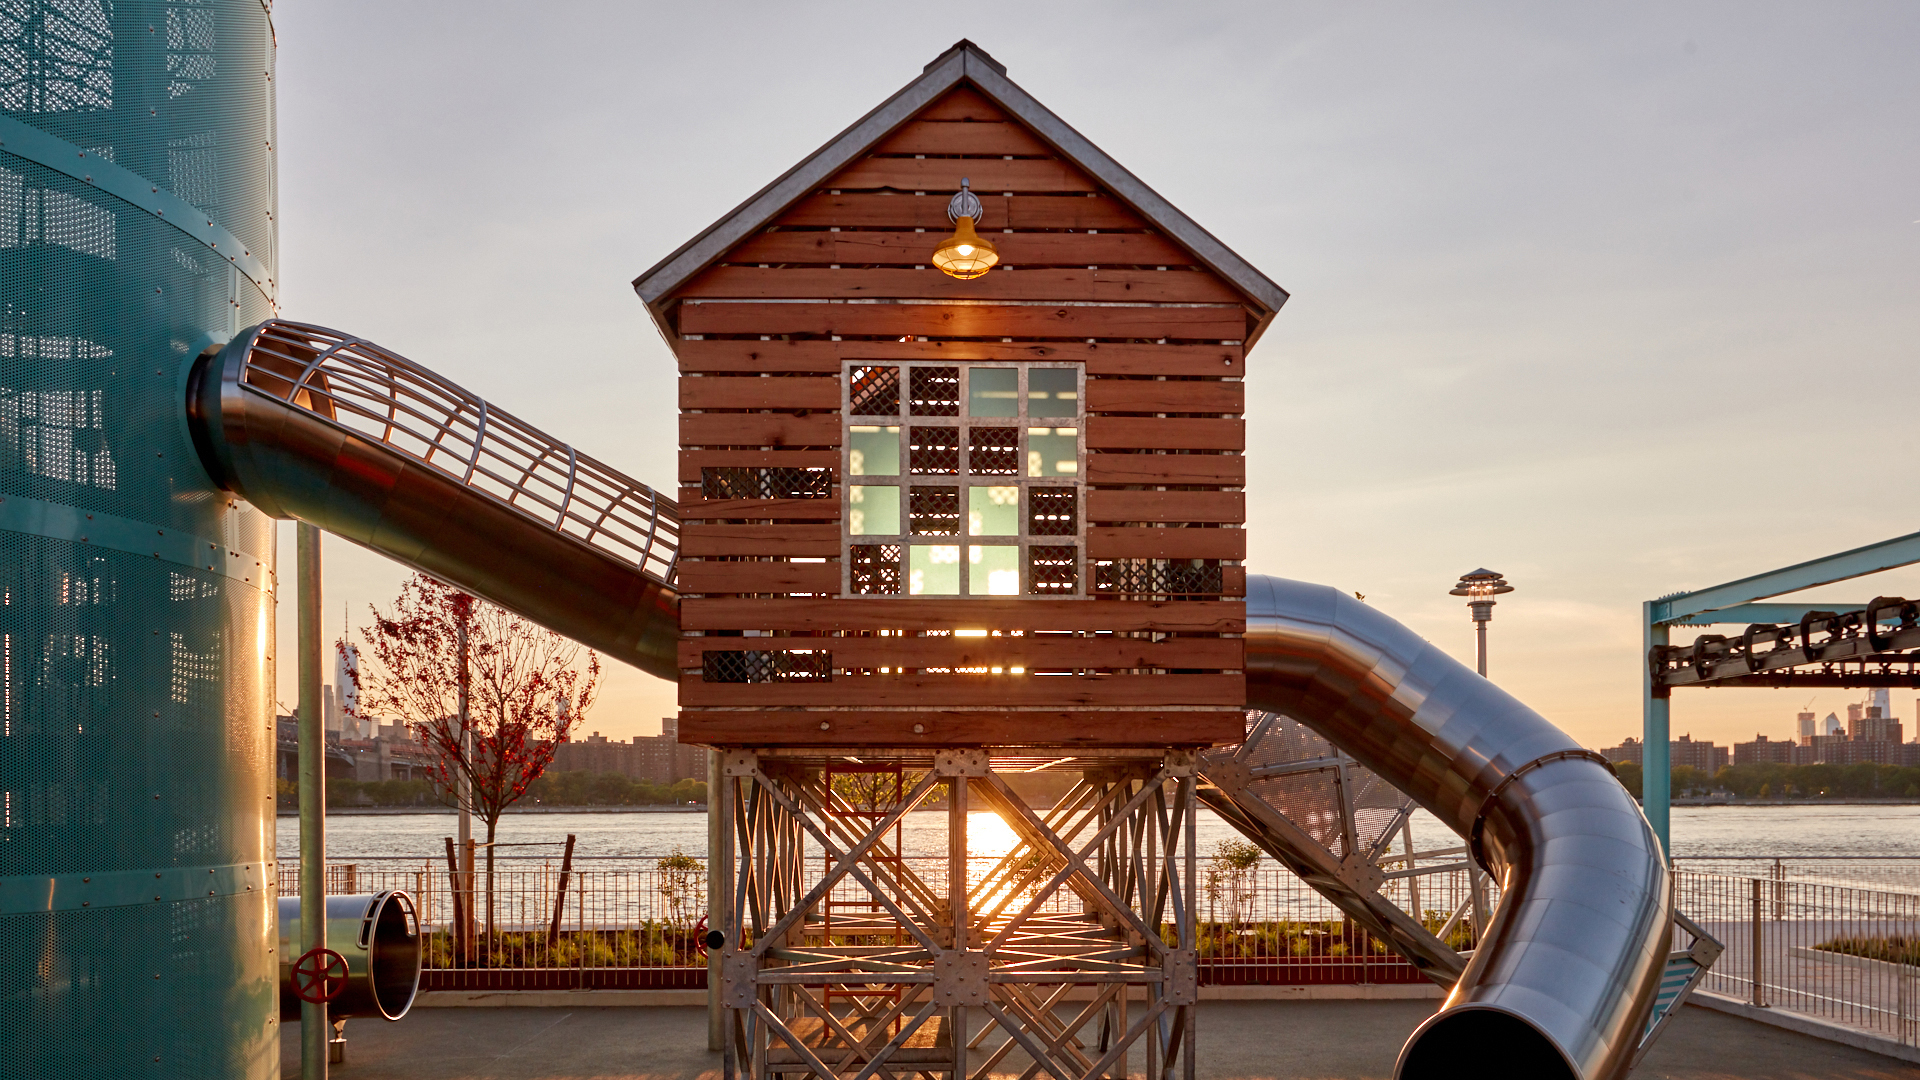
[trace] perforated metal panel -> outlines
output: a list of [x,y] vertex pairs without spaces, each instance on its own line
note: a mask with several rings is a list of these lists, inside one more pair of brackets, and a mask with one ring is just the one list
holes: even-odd
[[272,522],[212,487],[189,442],[183,406],[187,368],[200,351],[271,315],[275,248],[271,25],[260,0],[25,0],[0,4],[0,1031],[35,1034],[6,1040],[0,1076],[274,1077],[278,1058],[269,879],[273,832],[271,779]]
[[[1411,800],[1369,770],[1343,756],[1333,744],[1291,718],[1276,715],[1255,747],[1243,759],[1256,778],[1249,789],[1337,856],[1369,851],[1400,818],[1402,808],[1411,809]],[[1264,768],[1316,764],[1310,771],[1260,778]],[[1348,785],[1347,805],[1351,807],[1353,843],[1349,845],[1339,784]]]

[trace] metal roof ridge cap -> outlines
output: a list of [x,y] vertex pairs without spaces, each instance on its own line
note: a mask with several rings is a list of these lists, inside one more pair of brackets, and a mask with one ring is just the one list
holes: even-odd
[[633,280],[634,290],[649,307],[800,197],[849,163],[856,156],[966,76],[965,51],[960,51],[915,79],[638,277]]
[[1242,290],[1277,313],[1290,294],[1119,163],[996,68],[995,64],[985,58],[978,68],[969,64],[967,78],[1047,139],[1066,156],[1128,201],[1151,221],[1167,229],[1170,234]]

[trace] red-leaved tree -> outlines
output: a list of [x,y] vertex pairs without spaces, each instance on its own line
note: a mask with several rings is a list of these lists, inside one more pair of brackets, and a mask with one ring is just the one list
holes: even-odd
[[588,649],[583,669],[577,664],[580,647],[564,637],[424,575],[416,574],[404,584],[390,615],[372,607],[373,627],[362,630],[372,664],[351,676],[358,687],[354,716],[400,718],[435,754],[433,782],[451,800],[486,823],[487,923],[491,934],[494,842],[499,817],[538,779],[593,701],[601,669],[597,655]]

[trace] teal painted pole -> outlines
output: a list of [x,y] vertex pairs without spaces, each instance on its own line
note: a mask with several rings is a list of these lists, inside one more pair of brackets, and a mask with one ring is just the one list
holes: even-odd
[[[324,719],[322,711],[321,529],[305,522],[297,524],[298,750],[300,830],[301,951],[327,948],[325,908],[325,765]],[[301,1002],[301,1073],[303,1080],[325,1080],[328,1070],[328,1020],[326,1003]]]
[[[708,855],[707,892],[708,928],[725,930],[720,915],[726,904],[726,880],[720,855],[724,834],[719,795],[722,785],[719,750],[708,748],[706,752]],[[722,977],[721,949],[708,949],[708,1051],[721,1051],[725,1048],[724,1015],[720,990]]]
[[1654,622],[1653,602],[1643,605],[1644,626],[1642,674],[1643,684],[1643,811],[1671,861],[1670,816],[1671,773],[1670,766],[1670,690],[1654,687],[1651,668],[1646,658],[1654,647],[1668,645],[1668,627]]

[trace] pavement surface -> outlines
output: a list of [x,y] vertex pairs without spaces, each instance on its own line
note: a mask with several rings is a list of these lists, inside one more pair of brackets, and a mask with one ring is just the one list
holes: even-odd
[[[716,1080],[721,1058],[705,1050],[705,1013],[700,1008],[488,1008],[420,1008],[400,1022],[349,1021],[347,1062],[331,1071],[341,1080]],[[1388,1080],[1403,1040],[1434,1008],[1433,1001],[1208,1002],[1200,1007],[1198,1076],[1207,1080]],[[1920,1069],[1899,1060],[1691,1006],[1682,1011],[1633,1077],[1648,1080],[1917,1080]],[[299,1028],[296,1021],[283,1030],[282,1074],[299,1077]]]

